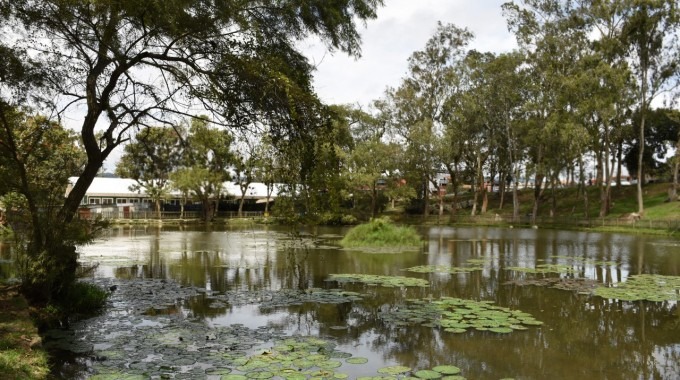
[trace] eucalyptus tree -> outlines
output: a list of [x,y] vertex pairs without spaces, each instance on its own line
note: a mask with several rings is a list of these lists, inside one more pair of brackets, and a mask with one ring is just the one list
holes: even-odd
[[[46,249],[56,256],[63,245],[62,234],[73,219],[83,196],[101,167],[112,151],[130,139],[132,131],[151,125],[172,124],[185,116],[207,111],[215,122],[231,128],[240,128],[258,121],[277,126],[275,137],[294,136],[303,123],[305,103],[313,100],[311,81],[312,67],[296,46],[296,41],[312,36],[320,38],[331,49],[358,56],[360,49],[360,39],[356,23],[374,18],[382,0],[297,1],[243,0],[208,1],[190,0],[178,2],[123,0],[115,1],[93,0],[28,0],[24,1],[0,0],[0,32],[7,50],[36,61],[46,74],[41,76],[48,85],[34,91],[30,85],[27,98],[46,94],[61,116],[69,116],[73,110],[85,114],[77,128],[87,160],[74,187],[62,204],[52,232],[42,241],[34,243],[34,250]],[[16,92],[21,87],[5,81]],[[10,98],[3,92],[3,101]]]
[[475,89],[483,98],[486,105],[487,118],[492,127],[498,131],[493,137],[496,158],[499,166],[499,181],[503,198],[507,177],[512,179],[513,222],[518,222],[520,215],[520,202],[518,192],[518,182],[520,175],[521,164],[524,159],[526,148],[523,144],[522,120],[523,116],[522,109],[525,99],[526,72],[522,66],[525,57],[520,52],[511,52],[490,57],[479,69],[480,75],[485,78],[484,85]]
[[570,141],[570,135],[573,130],[569,128],[570,124],[564,123],[565,115],[570,114],[572,110],[562,98],[566,89],[565,83],[574,70],[574,62],[578,60],[582,52],[584,37],[584,28],[573,27],[573,20],[571,16],[572,2],[557,0],[523,0],[521,5],[511,2],[503,5],[510,29],[515,33],[521,50],[526,57],[525,63],[529,72],[527,78],[527,100],[524,107],[527,128],[524,136],[528,151],[528,158],[535,169],[534,182],[534,202],[532,216],[532,222],[536,221],[546,181],[553,186],[557,184],[559,172],[569,165],[564,156],[553,154]]
[[677,1],[673,0],[629,0],[624,3],[625,20],[622,29],[622,40],[631,57],[629,61],[635,80],[634,92],[640,114],[639,133],[639,146],[637,172],[637,190],[638,214],[644,215],[644,205],[642,187],[644,180],[643,172],[644,157],[645,125],[650,104],[663,93],[676,90],[680,84],[680,50],[678,28],[680,24],[680,16]]
[[168,197],[170,189],[170,174],[179,166],[182,153],[182,138],[177,129],[169,127],[149,127],[139,132],[132,141],[125,145],[124,152],[116,166],[116,174],[121,177],[133,179],[137,182],[129,191],[138,191],[143,189],[153,202],[158,216],[160,219],[161,207],[161,202]]
[[[424,200],[424,214],[428,215],[429,209],[430,185],[439,190],[437,174],[445,168],[442,163],[441,150],[437,150],[437,142],[441,140],[444,133],[444,121],[446,105],[450,98],[459,90],[457,77],[460,63],[464,59],[467,46],[473,37],[472,33],[466,29],[450,24],[439,23],[434,35],[429,39],[423,50],[414,52],[409,59],[409,73],[399,88],[388,91],[388,98],[393,108],[391,124],[406,144],[407,164],[422,187],[421,194]],[[440,192],[440,205],[444,202]]]

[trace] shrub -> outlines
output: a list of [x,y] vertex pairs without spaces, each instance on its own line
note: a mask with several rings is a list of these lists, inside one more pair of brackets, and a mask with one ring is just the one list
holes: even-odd
[[421,242],[421,237],[413,227],[405,226],[398,226],[394,224],[387,218],[373,219],[367,223],[356,226],[350,230],[340,242],[343,247],[377,247],[400,246],[418,246]]

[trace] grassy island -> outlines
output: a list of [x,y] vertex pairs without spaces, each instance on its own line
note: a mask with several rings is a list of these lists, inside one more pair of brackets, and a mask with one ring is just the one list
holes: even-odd
[[352,228],[339,243],[345,248],[361,247],[391,247],[420,246],[422,238],[413,227],[396,225],[387,218],[371,219],[368,223],[361,224]]

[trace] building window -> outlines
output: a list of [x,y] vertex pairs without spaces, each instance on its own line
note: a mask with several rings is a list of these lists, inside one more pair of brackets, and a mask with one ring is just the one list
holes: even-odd
[[101,203],[101,199],[99,198],[89,198],[89,204],[96,205],[100,204]]
[[118,198],[117,200],[116,198],[116,203],[119,204],[123,204],[128,203],[128,200],[124,198]]
[[135,198],[131,198],[133,199],[130,199],[130,203],[137,204],[135,203],[139,203],[139,199]]
[[113,198],[102,198],[102,200],[101,204],[106,205],[112,205],[113,203]]

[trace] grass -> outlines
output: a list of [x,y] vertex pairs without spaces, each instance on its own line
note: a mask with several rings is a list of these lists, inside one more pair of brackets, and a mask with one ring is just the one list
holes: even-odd
[[407,226],[398,226],[385,218],[373,219],[367,223],[356,226],[351,229],[339,243],[344,247],[384,247],[407,246],[418,246],[421,242],[421,237],[413,227]]
[[19,295],[17,286],[0,285],[0,335],[0,378],[9,380],[20,379],[30,380],[35,379],[46,379],[49,372],[47,353],[40,348],[40,337],[37,330],[30,317],[30,309],[25,299]]

